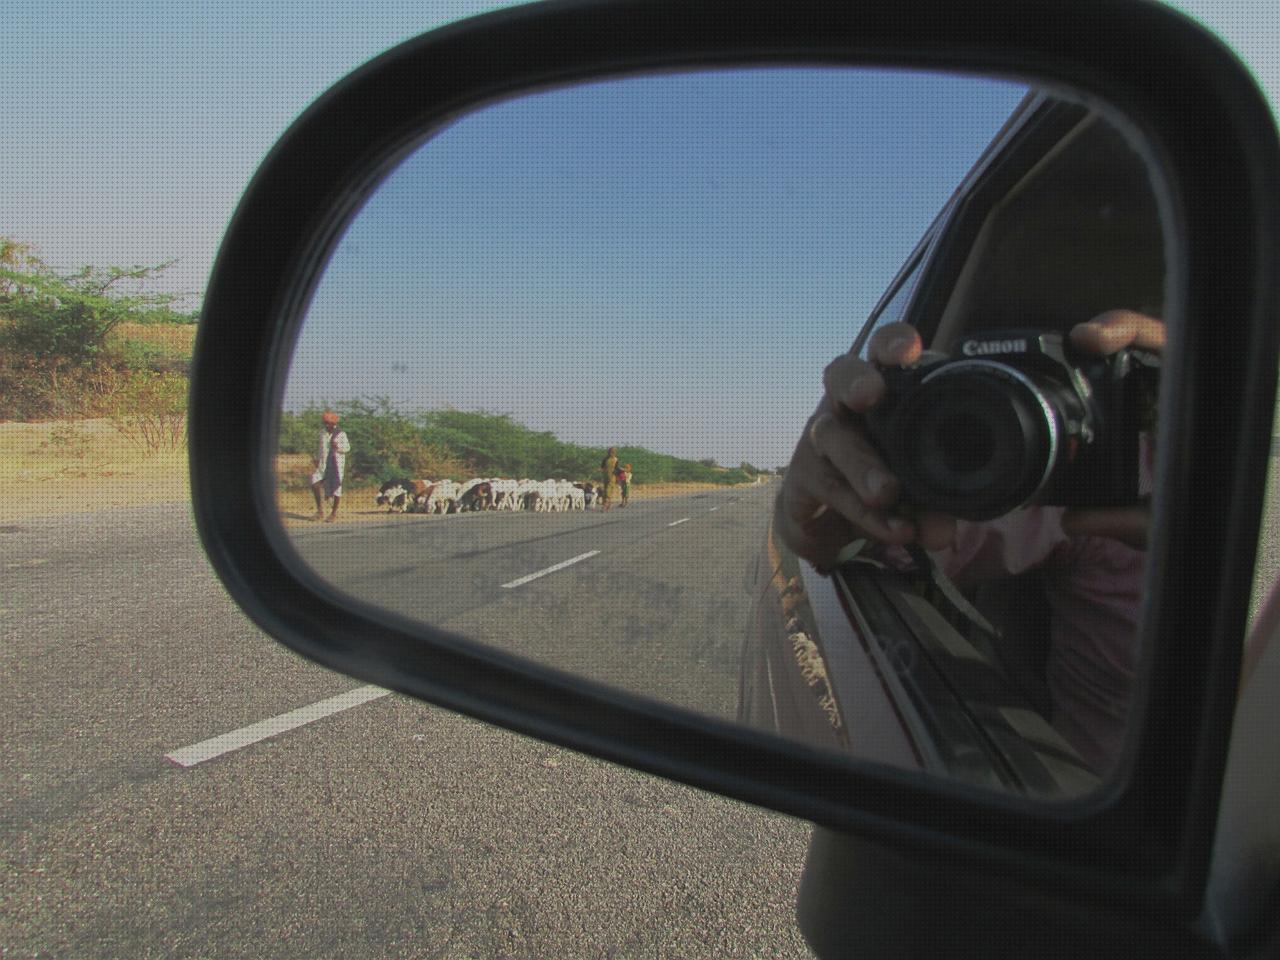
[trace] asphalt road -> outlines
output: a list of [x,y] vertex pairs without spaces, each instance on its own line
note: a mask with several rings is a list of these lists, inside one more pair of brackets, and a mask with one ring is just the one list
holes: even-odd
[[[238,612],[207,569],[184,504],[0,523],[0,709],[3,719],[0,957],[808,957],[794,924],[794,899],[807,841],[808,825],[522,738],[400,696],[381,697],[188,767],[176,766],[165,754],[326,700],[360,685],[301,660],[267,638]],[[565,517],[456,517],[434,527],[407,517],[376,524],[307,528],[298,543],[309,556],[362,560],[340,569],[362,571],[377,558],[391,582],[397,537],[406,555],[426,538],[462,537],[441,548],[475,555],[427,560],[492,575],[436,597],[423,612],[498,643],[517,602],[551,616],[588,584],[641,583],[657,599],[646,609],[595,604],[596,623],[620,615],[637,650],[595,661],[629,683],[641,659],[672,657],[675,697],[728,670],[730,623],[711,641],[698,641],[696,604],[681,594],[729,530],[752,526],[751,505],[741,500],[671,527],[662,506]],[[518,589],[500,585],[584,550],[590,540],[601,553]],[[664,537],[679,565],[640,579]],[[739,597],[744,583],[728,575],[715,589]],[[517,548],[508,539],[550,535]],[[655,653],[660,638],[683,640]]]
[[[184,768],[165,758],[182,748],[320,704],[361,685],[299,659],[261,634],[229,601],[204,564],[185,504],[0,523],[0,817],[0,957],[561,957],[661,958],[810,956],[794,927],[793,904],[809,831],[805,824],[538,743],[399,696],[383,696]],[[301,529],[297,548],[335,587],[537,657],[712,713],[725,710],[744,585],[737,561],[761,521],[752,498],[727,495],[633,506],[612,514],[396,518],[369,524]],[[1266,519],[1257,581],[1272,581],[1280,564],[1275,518]],[[501,586],[596,549],[598,553],[516,587]],[[701,580],[713,601],[695,600],[690,585]]]
[[394,515],[386,523],[294,528],[293,541],[302,559],[339,591],[403,616],[425,621],[537,662],[686,708],[729,719],[736,715],[738,667],[753,605],[752,577],[764,546],[769,508],[776,490],[764,486],[632,502],[627,508],[543,514],[492,512],[444,516]]

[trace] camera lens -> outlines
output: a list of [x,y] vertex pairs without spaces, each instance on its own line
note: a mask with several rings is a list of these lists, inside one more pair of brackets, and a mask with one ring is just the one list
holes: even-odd
[[995,441],[990,424],[966,414],[950,414],[940,423],[936,439],[944,471],[956,476],[966,477],[979,473],[991,460],[995,452]]
[[894,434],[899,455],[891,465],[903,483],[906,494],[919,505],[967,519],[980,520],[996,518],[1028,502],[1050,474],[1056,457],[1059,418],[1053,399],[1053,383],[1038,383],[1026,374],[990,361],[975,360],[949,364],[925,379],[896,412]]

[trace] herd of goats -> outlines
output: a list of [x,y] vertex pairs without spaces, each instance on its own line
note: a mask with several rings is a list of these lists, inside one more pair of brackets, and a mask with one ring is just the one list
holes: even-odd
[[376,500],[377,505],[387,507],[389,512],[440,514],[488,510],[553,512],[590,509],[599,498],[601,492],[596,484],[549,479],[540,481],[496,478],[476,478],[459,483],[451,480],[390,480],[381,485]]

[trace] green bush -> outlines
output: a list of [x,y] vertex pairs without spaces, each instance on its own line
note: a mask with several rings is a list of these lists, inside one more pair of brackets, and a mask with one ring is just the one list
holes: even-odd
[[[351,439],[352,449],[346,468],[354,482],[371,481],[380,483],[391,478],[460,476],[470,472],[471,466],[450,448],[431,440],[420,424],[396,411],[384,400],[355,400],[335,404],[331,407],[340,415],[342,427]],[[322,407],[312,407],[296,413],[282,414],[278,447],[280,453],[314,455],[321,426]]]
[[175,310],[167,304],[154,307],[139,309],[129,317],[129,322],[150,325],[165,325],[169,324],[188,325],[196,325],[199,320],[199,311],[181,311]]
[[61,275],[34,258],[20,270],[0,265],[0,346],[41,358],[57,357],[70,366],[90,363],[105,352],[107,335],[122,322],[154,323],[177,316],[167,306],[170,294],[118,294],[112,285],[121,280],[144,281],[166,267],[99,270],[87,267],[74,274]]
[[123,340],[111,347],[111,354],[131,369],[140,370],[148,370],[160,373],[175,373],[189,375],[191,361],[189,357],[175,353],[172,348],[160,344],[131,340]]
[[181,296],[143,291],[144,286],[172,263],[148,267],[85,267],[72,273],[59,272],[36,257],[28,245],[0,236],[0,417],[7,419],[42,420],[99,415],[117,403],[113,396],[131,379],[130,367],[142,368],[162,376],[186,377],[186,360],[156,355],[139,345],[121,350],[107,344],[109,334],[122,323],[193,323],[196,316],[173,309]]
[[[421,412],[410,417],[398,411],[385,399],[366,399],[332,404],[353,445],[347,467],[353,482],[379,482],[403,476],[462,479],[472,476],[501,476],[515,478],[563,478],[575,481],[601,481],[600,465],[607,451],[560,441],[552,433],[535,431],[503,415],[477,411],[444,410]],[[691,482],[730,484],[749,482],[752,476],[742,468],[728,469],[653,452],[641,447],[619,447],[619,463],[632,463],[634,483]],[[312,455],[320,428],[322,407],[282,414],[278,444],[279,453]]]

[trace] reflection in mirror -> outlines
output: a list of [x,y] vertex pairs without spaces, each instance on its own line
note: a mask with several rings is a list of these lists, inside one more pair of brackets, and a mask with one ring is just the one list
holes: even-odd
[[1127,706],[1135,680],[1164,300],[1164,242],[1155,189],[1130,137],[1085,107],[993,80],[884,71],[767,69],[630,78],[540,93],[478,110],[431,139],[384,181],[337,247],[300,330],[285,382],[276,477],[282,518],[299,557],[340,594],[608,686],[856,758],[1046,799],[1087,792],[1113,767],[1133,720]]

